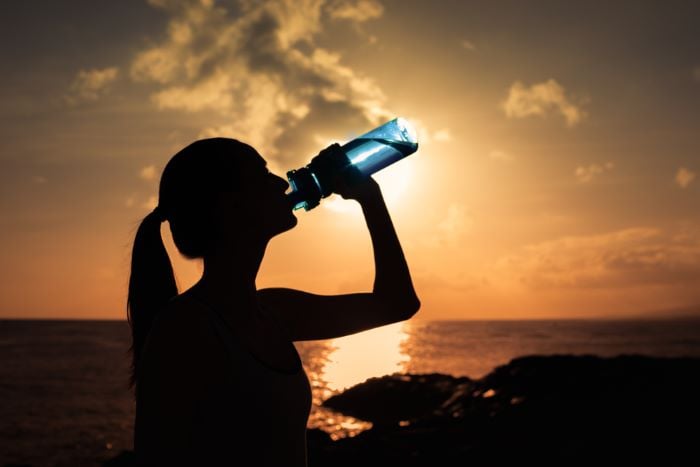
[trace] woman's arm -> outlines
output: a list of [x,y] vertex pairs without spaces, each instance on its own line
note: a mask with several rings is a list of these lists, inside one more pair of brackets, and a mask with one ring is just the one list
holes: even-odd
[[373,295],[398,311],[400,316],[404,316],[409,313],[409,317],[419,310],[420,304],[414,289],[408,267],[399,241],[378,184],[371,178],[355,190],[349,189],[341,189],[340,194],[346,199],[355,199],[360,203],[371,238],[373,248],[375,267],[375,278],[373,290]]
[[409,270],[400,244],[379,187],[370,177],[366,182],[351,188],[344,185],[339,186],[336,190],[343,198],[356,200],[360,203],[372,242],[375,266],[375,278],[372,292],[328,296],[314,294],[292,289],[278,288],[263,289],[258,292],[258,298],[263,308],[273,314],[287,329],[293,341],[333,338],[355,333],[410,318],[419,310],[420,303],[413,286]]

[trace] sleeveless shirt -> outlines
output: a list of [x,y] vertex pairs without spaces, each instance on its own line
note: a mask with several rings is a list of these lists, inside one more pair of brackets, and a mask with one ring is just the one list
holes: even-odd
[[209,311],[214,331],[226,350],[231,362],[231,370],[227,379],[229,396],[224,395],[225,400],[235,403],[233,407],[210,407],[222,415],[229,414],[221,421],[235,429],[242,419],[248,421],[249,425],[243,428],[244,433],[231,433],[236,439],[228,443],[232,449],[248,450],[252,456],[250,465],[271,466],[305,467],[307,463],[306,440],[306,426],[311,405],[311,387],[299,356],[293,346],[297,362],[295,371],[291,372],[271,368],[254,356],[235,335],[229,325],[215,309],[198,300]]
[[198,465],[217,466],[296,467],[307,467],[306,428],[311,405],[311,387],[296,349],[294,351],[297,362],[295,371],[287,372],[269,367],[246,348],[220,313],[202,301],[192,297],[192,301],[197,303],[208,316],[208,321],[218,342],[225,351],[230,367],[197,403],[190,446],[196,451]]

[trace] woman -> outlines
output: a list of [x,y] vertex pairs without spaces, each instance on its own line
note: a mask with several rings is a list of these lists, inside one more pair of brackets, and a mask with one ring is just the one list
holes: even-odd
[[[325,296],[285,288],[256,289],[256,276],[269,239],[294,227],[297,222],[285,194],[288,182],[268,171],[265,160],[251,147],[233,139],[215,138],[197,141],[177,153],[165,167],[160,183],[158,207],[144,218],[134,240],[128,302],[128,316],[132,331],[132,382],[136,394],[135,451],[140,465],[196,465],[306,466],[306,425],[311,403],[310,385],[292,342],[339,337],[410,318],[421,306],[412,286],[410,274],[378,185],[371,178],[351,188],[337,179],[336,193],[360,203],[372,238],[376,271],[373,292]],[[160,223],[168,220],[175,245],[186,258],[203,258],[203,276],[194,286],[179,295],[172,268],[160,235]]]

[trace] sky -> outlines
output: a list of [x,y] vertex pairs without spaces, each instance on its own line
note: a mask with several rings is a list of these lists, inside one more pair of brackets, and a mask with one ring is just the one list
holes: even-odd
[[[555,319],[700,316],[700,8],[696,2],[320,0],[230,1],[198,0],[72,0],[63,2],[6,0],[0,3],[0,259],[0,317],[124,319],[131,246],[140,219],[156,205],[160,172],[171,156],[194,140],[212,136],[234,137],[255,146],[278,175],[303,165],[328,144],[348,140],[400,115],[418,126],[420,150],[377,174],[422,302],[419,319]],[[374,280],[371,242],[357,203],[332,197],[310,212],[297,211],[298,226],[271,241],[258,278],[258,287],[283,286],[324,294],[370,291]],[[162,228],[181,292],[197,281],[202,264],[181,258],[171,243],[167,222]]]

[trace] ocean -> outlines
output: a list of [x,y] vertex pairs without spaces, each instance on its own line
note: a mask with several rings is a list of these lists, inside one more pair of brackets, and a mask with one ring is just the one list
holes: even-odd
[[[129,360],[129,328],[125,321],[72,321],[0,320],[0,465],[63,466],[97,465],[124,450],[131,450],[134,411],[133,398],[127,387]],[[396,372],[425,373],[435,372],[478,378],[519,355],[590,354],[605,356],[636,354],[655,356],[700,356],[700,320],[650,321],[426,321],[412,320],[333,340],[302,342],[296,344],[312,386],[314,404],[309,421],[309,428],[321,428],[336,438],[353,435],[369,427],[367,423],[337,414],[319,407],[322,400],[366,379]]]

